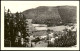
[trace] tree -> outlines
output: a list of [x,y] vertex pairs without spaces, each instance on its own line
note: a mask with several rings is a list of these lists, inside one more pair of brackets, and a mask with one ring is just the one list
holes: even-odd
[[10,35],[9,28],[10,25],[9,20],[10,17],[9,8],[7,12],[4,11],[4,29],[5,27],[4,32],[4,38],[7,39],[8,39],[9,35]]
[[8,44],[12,46],[10,47],[14,47],[15,43],[16,36],[18,36],[18,32],[22,33],[21,34],[21,38],[22,37],[25,39],[26,36],[29,36],[28,32],[29,31],[25,29],[28,28],[26,21],[25,16],[21,13],[16,12],[15,14],[11,13],[12,12],[8,9],[6,13],[4,10],[4,29],[5,27],[4,32],[4,39],[7,40],[5,39],[9,40],[11,44]]

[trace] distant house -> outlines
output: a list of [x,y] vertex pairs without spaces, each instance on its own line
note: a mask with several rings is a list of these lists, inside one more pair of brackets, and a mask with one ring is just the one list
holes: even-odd
[[32,24],[32,19],[26,19],[26,23],[30,25]]
[[26,23],[29,24],[25,27],[29,27],[28,28],[31,33],[34,29],[34,27],[32,25],[32,19],[26,19]]
[[71,26],[67,26],[67,29],[69,29],[73,31],[77,31],[77,24],[72,24]]

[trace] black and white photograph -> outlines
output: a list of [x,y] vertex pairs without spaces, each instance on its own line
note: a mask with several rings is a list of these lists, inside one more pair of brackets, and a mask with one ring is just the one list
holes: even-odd
[[75,1],[2,1],[1,4],[2,4],[1,9],[1,16],[2,14],[1,19],[1,43],[2,49],[13,49],[13,50],[17,49],[21,50],[20,49],[26,50],[27,48],[28,50],[35,49],[39,50],[40,48],[40,50],[45,48],[46,49],[51,48],[52,50],[56,49],[54,50],[63,49],[73,49],[71,50],[76,49],[80,48],[79,47],[79,8],[78,10],[79,6],[79,2],[77,1],[73,2]]

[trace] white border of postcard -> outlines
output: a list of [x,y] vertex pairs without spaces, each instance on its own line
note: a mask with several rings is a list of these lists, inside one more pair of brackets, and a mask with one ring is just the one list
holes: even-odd
[[[64,3],[65,6],[66,4],[69,5],[72,3],[73,5],[77,6],[77,47],[51,47],[53,48],[45,47],[35,47],[31,48],[23,47],[24,48],[20,47],[4,47],[4,6],[5,6],[4,2],[7,2],[5,1],[1,1],[1,50],[79,50],[79,1],[22,1],[21,2],[44,2],[45,5],[46,2],[50,3],[53,2],[53,5],[55,5],[55,3],[59,5],[60,3]],[[12,2],[16,2],[17,1],[12,1]],[[6,1],[8,2],[10,2],[10,1]],[[19,2],[21,1],[18,1]]]

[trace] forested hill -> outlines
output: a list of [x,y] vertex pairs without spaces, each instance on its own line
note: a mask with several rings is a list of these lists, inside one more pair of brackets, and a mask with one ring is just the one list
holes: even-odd
[[47,23],[51,24],[53,24],[51,23],[58,25],[56,24],[60,24],[61,20],[63,23],[75,23],[76,21],[76,6],[40,6],[36,8],[23,11],[23,13],[26,17],[27,18],[33,19],[33,23],[44,24],[42,23],[49,24]]

